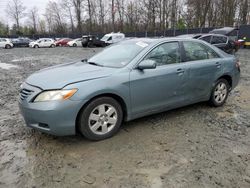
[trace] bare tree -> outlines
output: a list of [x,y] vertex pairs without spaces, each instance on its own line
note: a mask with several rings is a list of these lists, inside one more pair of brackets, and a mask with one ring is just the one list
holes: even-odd
[[92,32],[92,4],[91,0],[87,0],[88,13],[89,17],[89,32]]
[[28,17],[30,22],[32,26],[33,32],[36,33],[37,31],[37,27],[39,20],[38,14],[38,10],[37,7],[34,6],[33,8],[29,10]]
[[38,27],[39,33],[44,34],[46,33],[46,25],[45,20],[39,20]]
[[100,11],[99,15],[99,19],[101,24],[101,28],[105,27],[104,26],[105,19],[104,16],[105,18],[104,9],[104,0],[98,0],[99,4],[98,2],[99,6],[99,13]]
[[6,10],[6,12],[11,19],[16,23],[16,26],[19,31],[20,28],[20,19],[22,19],[25,15],[25,13],[24,12],[26,8],[22,5],[22,1],[20,0],[10,0],[12,1],[8,3]]
[[72,2],[74,6],[75,15],[77,23],[77,28],[78,32],[82,32],[82,12],[83,4],[84,0],[72,0]]
[[125,4],[124,0],[116,0],[118,15],[119,13],[119,30],[122,31],[123,31],[124,17],[124,2]]
[[51,31],[51,29],[54,30],[56,32],[61,33],[65,33],[67,29],[66,28],[66,23],[64,22],[64,18],[61,10],[59,4],[53,1],[49,1],[46,8],[46,12],[45,14],[47,22],[50,28]]
[[68,17],[69,17],[71,29],[71,32],[74,32],[74,23],[72,11],[73,7],[74,7],[72,1],[70,0],[61,0],[61,7],[66,11],[65,16]]
[[115,0],[111,0],[111,11],[112,25],[112,31],[115,31],[115,15],[116,9],[115,4]]

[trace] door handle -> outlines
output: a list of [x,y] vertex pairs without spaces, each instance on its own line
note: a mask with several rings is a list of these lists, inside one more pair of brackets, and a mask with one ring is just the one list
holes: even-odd
[[184,69],[180,68],[178,69],[177,70],[177,74],[182,74],[186,71]]
[[221,63],[219,62],[214,63],[216,64],[217,68],[220,68],[221,67]]

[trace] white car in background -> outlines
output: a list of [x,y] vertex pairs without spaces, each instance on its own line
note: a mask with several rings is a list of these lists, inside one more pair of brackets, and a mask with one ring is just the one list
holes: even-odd
[[104,43],[108,45],[119,42],[125,39],[125,34],[123,33],[117,32],[119,33],[115,33],[111,32],[113,33],[105,34],[100,40],[104,42],[106,42]]
[[77,47],[82,46],[82,38],[78,38],[76,39],[75,39],[71,41],[70,41],[66,44],[71,47]]
[[0,38],[0,48],[4,48],[9,49],[13,47],[13,44],[10,39],[4,38]]
[[29,43],[29,47],[36,48],[49,47],[53,48],[56,47],[55,41],[53,39],[47,38],[41,38],[43,39],[39,39],[35,41]]

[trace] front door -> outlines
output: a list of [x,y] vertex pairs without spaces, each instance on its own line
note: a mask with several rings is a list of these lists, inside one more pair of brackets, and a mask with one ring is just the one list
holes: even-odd
[[157,65],[156,69],[144,69],[146,70],[133,69],[130,74],[130,89],[132,109],[132,113],[136,115],[146,113],[152,111],[157,111],[177,104],[183,102],[183,97],[185,84],[186,73],[185,69],[186,64],[181,62],[181,58],[179,44],[178,42],[170,42],[159,45],[147,54],[144,60],[149,59],[156,61]]

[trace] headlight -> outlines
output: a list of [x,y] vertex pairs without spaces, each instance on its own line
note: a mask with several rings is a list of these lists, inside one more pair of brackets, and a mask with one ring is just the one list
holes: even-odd
[[68,99],[74,95],[77,91],[77,89],[72,89],[70,90],[57,90],[45,91],[41,93],[35,98],[34,102],[53,101],[58,100],[64,100]]

